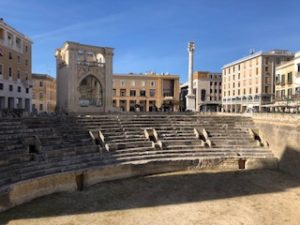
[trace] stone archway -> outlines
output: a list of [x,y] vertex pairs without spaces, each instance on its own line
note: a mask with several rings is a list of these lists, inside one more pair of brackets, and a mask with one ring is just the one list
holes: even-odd
[[85,107],[92,106],[100,107],[103,106],[103,91],[102,86],[99,80],[93,75],[89,75],[82,79],[79,85],[79,103],[81,107]]

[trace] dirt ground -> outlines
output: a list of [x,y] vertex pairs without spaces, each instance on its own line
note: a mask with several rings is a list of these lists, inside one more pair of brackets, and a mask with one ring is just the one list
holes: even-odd
[[98,184],[81,192],[59,193],[43,197],[0,214],[0,224],[19,225],[99,225],[144,225],[149,224],[166,225],[170,224],[175,225],[197,224],[204,225],[300,225],[300,182],[289,176],[276,171],[262,170],[260,171],[245,171],[241,172],[223,171],[211,171],[199,172],[191,171],[136,178]]

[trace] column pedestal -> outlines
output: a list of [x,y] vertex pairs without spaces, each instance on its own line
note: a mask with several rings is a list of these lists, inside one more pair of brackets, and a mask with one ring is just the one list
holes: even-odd
[[196,111],[196,106],[195,101],[196,103],[195,95],[191,94],[193,95],[189,95],[189,93],[186,97],[186,102],[187,106],[186,110],[189,111]]

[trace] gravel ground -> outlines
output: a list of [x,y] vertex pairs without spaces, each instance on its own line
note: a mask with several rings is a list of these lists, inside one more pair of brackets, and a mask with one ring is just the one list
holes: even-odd
[[258,171],[243,171],[239,172],[229,171],[188,171],[136,178],[103,183],[91,187],[81,192],[59,193],[43,197],[22,205],[0,214],[0,224],[19,225],[107,225],[144,225],[149,224],[166,225],[170,224],[175,225],[197,224],[204,225],[300,225],[300,181],[280,172],[267,170]]

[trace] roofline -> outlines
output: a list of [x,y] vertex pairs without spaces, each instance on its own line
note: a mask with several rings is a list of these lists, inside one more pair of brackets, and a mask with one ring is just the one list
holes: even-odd
[[58,50],[59,50],[63,48],[68,44],[73,45],[78,45],[86,47],[89,47],[101,49],[109,49],[114,50],[114,48],[110,47],[105,47],[92,45],[84,44],[78,42],[70,41],[66,41],[63,43],[63,47],[55,49]]
[[226,64],[222,67],[222,69],[235,65],[248,60],[259,56],[267,56],[284,55],[288,55],[292,56],[295,54],[292,52],[286,52],[286,54],[274,53],[272,53],[272,51],[276,51],[277,50],[273,50],[268,52],[259,51],[255,53],[244,57],[240,59],[234,61],[230,63]]
[[47,79],[55,80],[57,79],[47,74],[32,73],[32,78]]
[[12,31],[16,33],[20,36],[28,41],[32,44],[33,44],[33,42],[29,37],[17,30],[15,28],[8,24],[2,19],[2,21],[0,18],[0,23],[1,23]]
[[263,51],[258,51],[260,52],[257,52],[253,54],[243,57],[240,59],[234,61],[230,63],[226,64],[222,67],[222,69],[226,68],[230,66],[233,66],[234,65],[250,59],[257,57],[263,54]]
[[300,58],[300,51],[296,52],[294,55],[294,59],[289,61],[287,61],[277,66],[276,69],[282,69],[291,65],[294,65],[295,64],[295,60]]
[[113,74],[113,76],[126,77],[142,77],[140,78],[145,77],[174,77],[179,78],[179,75],[171,74],[167,74],[169,75],[165,74],[164,75],[162,74],[146,74],[142,73],[142,74],[137,73],[129,74],[121,74],[115,73],[117,74]]
[[218,72],[204,71],[195,71],[192,73],[205,73],[217,75],[222,75],[222,72]]

